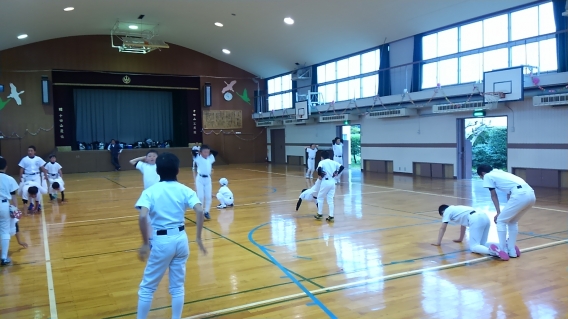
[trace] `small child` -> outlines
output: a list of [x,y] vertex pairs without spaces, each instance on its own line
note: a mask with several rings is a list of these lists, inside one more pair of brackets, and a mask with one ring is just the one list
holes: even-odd
[[197,194],[201,203],[204,205],[204,215],[207,220],[211,219],[209,212],[211,206],[212,198],[212,182],[211,177],[212,169],[212,165],[215,161],[215,158],[210,149],[208,145],[201,145],[199,155],[195,158],[195,162],[197,166],[196,187]]
[[62,166],[56,162],[56,156],[52,154],[49,157],[49,162],[44,165],[46,172],[49,186],[50,184],[49,190],[49,194],[50,200],[57,200],[57,192],[61,192],[61,201],[64,202],[64,192],[65,188],[64,186],[64,182],[62,178]]
[[[41,212],[42,206],[42,194],[47,194],[48,190],[39,183],[33,181],[29,181],[20,184],[20,188],[18,191],[18,195],[20,195],[26,204],[30,200],[32,201],[27,209],[29,213],[34,213]],[[35,201],[36,205],[33,205]]]
[[220,178],[219,182],[221,186],[216,196],[220,203],[217,207],[219,209],[223,209],[229,206],[229,207],[233,207],[234,205],[234,196],[232,192],[228,187],[228,180],[225,178]]
[[157,151],[153,150],[149,150],[145,156],[139,157],[131,160],[130,163],[131,164],[142,173],[143,177],[144,189],[148,189],[151,186],[159,182],[160,178],[156,170],[156,165],[155,165],[158,155]]
[[319,176],[315,184],[309,189],[303,189],[302,192],[299,197],[296,207],[296,211],[298,211],[300,207],[303,200],[308,201],[312,201],[316,202],[316,207],[318,207],[317,201],[317,197],[321,184],[321,180],[322,180],[321,176]]

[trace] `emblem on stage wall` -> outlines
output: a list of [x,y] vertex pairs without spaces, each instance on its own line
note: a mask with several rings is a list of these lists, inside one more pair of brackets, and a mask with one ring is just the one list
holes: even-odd
[[16,103],[17,105],[21,105],[22,103],[22,99],[21,101],[20,95],[24,93],[26,91],[20,91],[19,93],[16,87],[13,83],[10,83],[10,93],[7,97],[7,99],[5,102],[0,96],[0,110],[4,108],[8,102],[9,102],[13,99]]
[[131,82],[131,78],[128,76],[124,76],[122,79],[123,83],[126,84],[130,84]]
[[227,101],[231,101],[233,97],[233,94],[230,92],[234,92],[233,86],[238,82],[235,80],[234,80],[229,83],[225,82],[223,82],[227,85],[222,89],[223,98]]

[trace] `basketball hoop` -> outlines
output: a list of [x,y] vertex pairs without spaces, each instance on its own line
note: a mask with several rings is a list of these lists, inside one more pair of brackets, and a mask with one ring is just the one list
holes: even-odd
[[487,104],[487,109],[496,109],[498,103],[500,99],[504,99],[506,95],[502,92],[487,92],[483,94],[485,103]]

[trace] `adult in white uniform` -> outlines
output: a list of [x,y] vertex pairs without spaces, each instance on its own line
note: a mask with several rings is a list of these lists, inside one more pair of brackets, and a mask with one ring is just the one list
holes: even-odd
[[300,206],[301,206],[302,201],[316,202],[316,207],[318,207],[317,201],[317,197],[320,189],[322,180],[321,176],[319,176],[316,182],[311,188],[307,189],[303,189],[299,197],[296,207],[296,211],[298,211]]
[[[184,225],[185,223],[184,216],[187,209],[192,208],[196,213],[196,241],[201,251],[206,255],[207,252],[202,243],[201,236],[203,225],[203,213],[201,205],[195,192],[186,186],[177,182],[177,175],[179,171],[179,159],[171,153],[161,153],[156,160],[157,171],[161,178],[160,182],[143,191],[135,206],[140,211],[139,223],[143,244],[139,251],[139,257],[143,262],[148,259],[138,293],[139,297],[137,319],[145,319],[150,311],[153,295],[166,271],[169,270],[169,289],[172,299],[172,318],[177,319],[181,318],[185,296],[184,286],[186,270],[186,264],[189,254],[189,247]],[[148,225],[149,219],[154,230],[153,235],[152,249],[150,251]]]
[[64,200],[64,196],[65,196],[64,192],[65,188],[64,186],[64,182],[62,178],[62,166],[56,162],[56,156],[52,154],[49,157],[49,162],[44,166],[46,170],[48,178],[49,191],[49,196],[51,200],[57,199],[57,192],[61,192],[62,198],[62,203]]
[[[341,138],[337,137],[332,141],[332,145],[333,155],[334,156],[333,160],[343,166],[344,161],[343,156],[343,141]],[[338,183],[340,182],[340,174],[338,174],[335,178],[335,182]]]
[[217,207],[219,209],[223,209],[229,206],[230,207],[234,206],[234,196],[233,192],[229,189],[228,185],[228,181],[226,178],[222,178],[218,181],[221,186],[216,196],[220,203]]
[[307,163],[307,167],[306,178],[313,178],[313,174],[315,170],[315,160],[316,154],[318,150],[318,145],[312,144],[310,146],[306,148],[306,151],[308,156]]
[[322,213],[324,200],[327,200],[329,211],[329,215],[325,221],[334,222],[334,196],[336,187],[334,178],[343,171],[344,167],[337,162],[329,159],[329,154],[326,150],[321,153],[322,160],[318,163],[318,175],[322,177],[320,188],[317,197],[318,213],[314,216],[318,221],[323,217]]
[[[516,243],[518,232],[518,223],[520,219],[528,210],[534,206],[536,199],[534,191],[523,179],[510,173],[495,169],[488,165],[480,165],[477,169],[477,173],[483,180],[483,188],[489,188],[491,194],[491,198],[494,204],[497,214],[494,219],[497,225],[499,241],[499,246],[494,245],[490,247],[492,250],[497,251],[503,260],[509,260],[509,257],[515,258],[520,256],[520,251],[516,247]],[[508,200],[502,212],[500,209],[499,200],[497,196],[496,189],[505,192]],[[507,240],[507,230],[509,235]]]
[[442,224],[439,231],[438,239],[434,246],[440,246],[447,227],[448,223],[453,224],[460,225],[460,237],[453,242],[462,242],[465,236],[466,228],[469,227],[469,249],[474,253],[496,256],[499,255],[488,248],[493,244],[487,242],[489,230],[490,230],[490,220],[488,216],[481,212],[476,212],[472,207],[456,205],[457,206],[449,206],[444,204],[440,206],[438,210],[440,215],[442,218]]
[[15,179],[5,173],[8,164],[4,158],[0,158],[0,238],[2,253],[1,251],[0,262],[1,265],[6,265],[11,263],[11,261],[8,257],[8,253],[11,234],[10,227],[11,229],[10,203],[13,205],[13,210],[17,206],[16,193],[18,189],[18,185]]
[[[43,184],[43,180],[42,172],[47,174],[46,169],[43,167],[46,163],[41,157],[35,156],[36,150],[35,146],[31,145],[28,148],[26,157],[22,158],[19,164],[20,170],[20,177],[22,181],[35,181]],[[47,176],[45,176],[45,180],[47,180]]]
[[215,161],[214,157],[211,153],[209,146],[205,145],[201,145],[200,152],[195,160],[197,167],[196,186],[197,194],[200,200],[204,205],[204,214],[205,218],[209,220],[210,216],[209,212],[211,207],[212,197],[212,182],[211,177],[212,169],[212,165]]

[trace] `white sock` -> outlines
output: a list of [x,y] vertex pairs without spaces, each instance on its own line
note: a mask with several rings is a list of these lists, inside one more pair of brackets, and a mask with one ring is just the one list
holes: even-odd
[[172,296],[172,319],[180,319],[182,314],[184,303],[184,295],[180,295],[175,297]]
[[1,259],[7,259],[8,257],[8,253],[10,241],[9,237],[8,239],[2,239],[1,242],[2,253],[1,254]]
[[507,231],[498,230],[499,245],[499,249],[502,251],[507,252]]
[[516,224],[509,224],[508,227],[508,235],[509,237],[507,243],[507,248],[509,253],[514,255],[515,256],[516,256],[516,252],[515,248],[518,232],[518,224],[514,223]]
[[152,301],[153,300],[146,301],[142,300],[139,298],[138,304],[138,308],[137,319],[146,319],[149,313],[151,307]]

